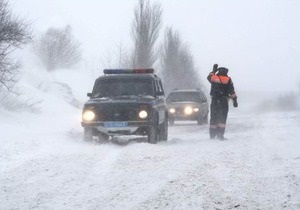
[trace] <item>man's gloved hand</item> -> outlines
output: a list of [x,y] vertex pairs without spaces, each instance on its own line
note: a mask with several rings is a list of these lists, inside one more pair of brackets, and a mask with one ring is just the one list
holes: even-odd
[[236,109],[238,106],[237,98],[233,98],[233,105]]
[[214,64],[213,67],[213,71],[215,74],[218,70],[218,64]]

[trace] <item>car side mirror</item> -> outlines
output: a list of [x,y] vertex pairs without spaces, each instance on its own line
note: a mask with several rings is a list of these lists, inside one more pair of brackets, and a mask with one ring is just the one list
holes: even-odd
[[87,93],[88,98],[89,97],[92,97],[92,93]]

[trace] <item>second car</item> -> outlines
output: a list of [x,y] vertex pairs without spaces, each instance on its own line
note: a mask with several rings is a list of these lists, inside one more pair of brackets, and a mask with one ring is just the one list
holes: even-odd
[[208,111],[209,113],[207,98],[203,91],[199,90],[175,90],[171,92],[170,92],[167,98],[167,104],[169,115],[169,123],[170,125],[174,125],[175,121],[197,121],[197,125],[206,124],[208,121]]

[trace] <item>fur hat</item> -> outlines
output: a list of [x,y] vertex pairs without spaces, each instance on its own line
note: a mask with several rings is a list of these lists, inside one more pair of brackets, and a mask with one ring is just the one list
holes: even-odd
[[217,69],[219,70],[218,71],[217,75],[226,76],[227,76],[229,70],[227,68],[221,67]]

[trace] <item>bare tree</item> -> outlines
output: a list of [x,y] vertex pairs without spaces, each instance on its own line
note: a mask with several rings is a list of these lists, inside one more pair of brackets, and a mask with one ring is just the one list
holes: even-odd
[[171,28],[167,28],[165,33],[165,37],[162,46],[161,65],[162,69],[161,69],[160,73],[164,82],[165,90],[167,93],[176,88],[182,89],[197,88],[201,86],[199,78],[195,68],[194,61],[193,57],[187,44],[182,44],[179,32],[175,31]]
[[129,67],[128,60],[127,50],[126,49],[121,42],[120,42],[118,46],[117,47],[118,50],[116,56],[117,54],[117,65],[115,65],[119,68],[123,68],[122,67],[126,68]]
[[5,0],[0,0],[0,90],[11,90],[17,80],[17,76],[19,67],[19,63],[14,60],[11,56],[11,53],[18,48],[20,48],[31,40],[31,32],[29,29],[29,24],[26,23],[24,19],[20,19],[12,15],[9,8],[8,2]]
[[168,28],[165,33],[164,41],[162,47],[161,61],[161,68],[162,66],[160,73],[162,77],[163,82],[164,80],[165,91],[168,92],[173,89],[177,87],[177,83],[176,79],[180,77],[180,68],[178,68],[179,64],[179,57],[181,44],[181,40],[178,32],[176,31],[174,32],[172,28]]
[[150,4],[149,0],[139,0],[137,6],[134,11],[134,20],[132,26],[132,36],[134,43],[134,50],[132,58],[133,67],[152,67],[157,59],[157,54],[154,50],[155,43],[157,40],[161,26],[161,20],[162,12],[161,5],[157,3],[152,5]]
[[58,68],[69,68],[80,62],[81,58],[81,54],[80,45],[78,41],[73,37],[71,27],[67,25],[64,29],[49,28],[46,33],[41,36],[34,44],[34,51],[42,63],[48,71],[52,71]]
[[132,66],[130,61],[130,57],[128,56],[128,52],[126,48],[123,45],[121,41],[118,45],[117,44],[114,50],[113,48],[113,51],[110,50],[105,53],[104,60],[103,64],[108,68],[129,68]]

